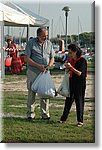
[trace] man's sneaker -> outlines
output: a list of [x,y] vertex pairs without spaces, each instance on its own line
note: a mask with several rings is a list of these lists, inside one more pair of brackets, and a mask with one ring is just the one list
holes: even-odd
[[79,127],[83,126],[83,122],[78,122],[77,125]]
[[44,118],[43,117],[40,119],[45,120],[50,120],[50,117]]
[[34,118],[30,117],[26,118],[29,120],[27,121],[33,121]]

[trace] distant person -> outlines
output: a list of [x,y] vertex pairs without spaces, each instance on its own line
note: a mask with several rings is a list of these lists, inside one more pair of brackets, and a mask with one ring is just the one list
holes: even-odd
[[64,52],[65,51],[64,44],[64,40],[59,40],[59,51],[60,51]]
[[11,57],[16,57],[16,52],[17,54],[16,49],[16,44],[10,39],[8,39],[7,42],[8,43],[7,47],[8,55]]
[[70,60],[69,58],[68,63],[65,63],[66,69],[66,71],[70,71],[69,85],[70,91],[70,97],[66,97],[66,98],[63,114],[60,119],[60,123],[64,123],[67,119],[70,112],[71,107],[74,100],[75,100],[76,105],[77,119],[77,124],[78,126],[82,126],[83,124],[84,105],[84,100],[86,85],[86,81],[87,67],[87,63],[85,59],[81,55],[82,52],[79,47],[74,44],[70,44],[68,47],[68,49]]
[[20,57],[18,57],[18,51],[15,43],[10,39],[7,40],[8,45],[6,49],[6,51],[7,51],[9,56],[12,57],[12,61],[11,70],[12,74],[18,74],[22,71],[23,71],[22,63]]
[[[27,74],[27,83],[28,93],[27,110],[27,116],[28,120],[31,120],[35,118],[35,97],[36,93],[35,93],[31,90],[31,86],[34,81],[36,78],[40,73],[50,69],[54,62],[54,52],[52,43],[48,40],[48,30],[46,28],[42,27],[37,29],[37,37],[35,38],[30,39],[27,44],[25,51],[25,61],[26,61],[28,65]],[[50,119],[49,108],[49,99],[45,99],[41,98],[40,100],[41,116],[42,119]]]

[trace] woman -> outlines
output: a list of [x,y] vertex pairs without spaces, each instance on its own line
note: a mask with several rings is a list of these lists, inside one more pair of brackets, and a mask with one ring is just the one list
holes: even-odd
[[78,127],[83,125],[83,121],[84,105],[84,100],[86,85],[86,81],[87,67],[87,63],[86,61],[81,55],[82,52],[79,47],[74,44],[70,44],[68,47],[69,55],[70,59],[69,57],[68,63],[65,63],[66,69],[67,72],[69,69],[70,73],[69,83],[70,89],[70,97],[66,97],[66,98],[63,114],[60,119],[60,123],[64,123],[68,117],[73,101],[75,100],[76,105],[77,119],[78,124],[77,122]]
[[8,46],[7,47],[8,55],[13,58],[15,58],[17,54],[16,45],[11,39],[9,39],[7,40]]
[[10,39],[7,40],[8,45],[7,48],[8,54],[11,58],[12,56],[12,63],[11,70],[12,74],[19,74],[22,70],[23,72],[22,63],[20,57],[17,57],[18,53],[16,46],[16,44]]

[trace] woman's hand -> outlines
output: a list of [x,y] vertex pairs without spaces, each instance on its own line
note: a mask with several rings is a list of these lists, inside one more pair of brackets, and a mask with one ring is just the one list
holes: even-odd
[[69,63],[65,63],[66,69],[68,69],[73,72],[79,76],[80,76],[82,72],[77,70],[78,69],[76,69]]
[[64,64],[67,70],[68,68],[70,70],[72,66],[70,63],[64,63]]

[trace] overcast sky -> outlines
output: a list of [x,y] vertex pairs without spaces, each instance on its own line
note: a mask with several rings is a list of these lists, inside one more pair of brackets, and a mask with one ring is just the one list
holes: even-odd
[[[69,35],[74,34],[78,34],[78,16],[79,18],[79,25],[80,23],[79,29],[79,33],[84,32],[89,32],[93,31],[93,22],[94,16],[92,4],[93,1],[92,0],[84,1],[70,0],[72,1],[66,0],[62,0],[64,1],[57,0],[56,2],[47,0],[22,0],[24,1],[18,0],[9,0],[7,1],[13,2],[28,9],[29,9],[35,13],[40,15],[48,19],[49,19],[50,23],[50,36],[55,36],[58,34],[65,34],[65,12],[63,11],[62,10],[64,6],[68,6],[72,9],[71,10],[68,14],[68,33]],[[32,35],[36,33],[35,32],[34,29],[31,29],[30,36],[34,36]],[[53,24],[52,22],[53,19]],[[26,33],[26,30],[25,31]]]

